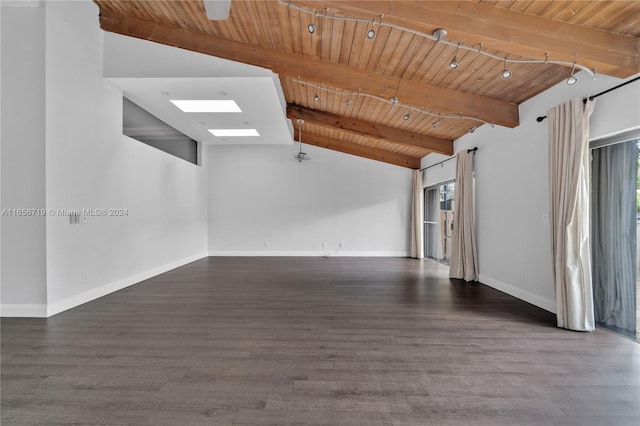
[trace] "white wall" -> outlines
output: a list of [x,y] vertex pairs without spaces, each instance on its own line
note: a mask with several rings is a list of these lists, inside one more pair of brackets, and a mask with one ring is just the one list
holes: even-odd
[[409,216],[411,181],[411,170],[311,146],[303,145],[303,150],[310,155],[311,160],[299,163],[292,158],[300,146],[209,146],[209,252],[213,255],[370,255],[407,256],[409,247]]
[[[574,86],[567,86],[564,82],[520,105],[520,126],[514,129],[498,127],[482,126],[474,134],[468,134],[456,141],[455,152],[475,146],[479,148],[475,158],[478,247],[480,281],[555,313],[555,294],[552,280],[549,225],[543,222],[543,216],[549,212],[547,129],[548,121],[537,122],[536,117],[544,115],[549,108],[573,98],[594,94],[619,84],[622,80],[601,76],[594,80],[581,72],[579,83]],[[591,118],[592,138],[613,133],[640,126],[640,86],[637,82],[598,98],[595,111]]]
[[[45,106],[43,101],[45,92],[45,16],[44,7],[16,7],[3,5],[1,26],[2,40],[1,51],[2,61],[1,84],[2,88],[1,105],[2,116],[1,137],[2,160],[1,165],[1,199],[2,209],[40,209],[45,207]],[[45,216],[20,217],[8,215],[2,215],[1,263],[2,267],[0,293],[1,303],[5,305],[19,305],[31,315],[42,315],[46,309],[46,264],[45,241]]]
[[455,156],[453,157],[435,153],[426,156],[421,159],[421,168],[425,169],[423,172],[423,187],[427,188],[445,182],[455,179],[455,171],[456,165]]
[[[204,169],[122,135],[122,92],[102,77],[103,36],[98,24],[98,7],[90,1],[47,2],[39,8],[18,10],[3,9],[3,62],[2,195],[3,207],[45,207],[49,212],[61,209],[125,209],[126,216],[86,216],[85,223],[70,225],[68,215],[48,214],[38,228],[23,218],[14,220],[9,226],[3,217],[2,316],[42,316],[51,315],[202,257],[207,254],[207,181]],[[18,107],[6,108],[5,102],[18,100]],[[20,21],[14,14],[23,14]],[[14,125],[5,126],[10,119]]]
[[68,217],[51,216],[47,217],[47,294],[50,314],[94,298],[98,294],[108,292],[205,255],[207,242],[206,177],[203,168],[179,159],[122,135],[122,92],[102,77],[102,33],[98,25],[98,8],[92,2],[48,2],[46,31],[47,49],[46,65],[47,85],[46,114],[47,151],[46,155],[47,207],[55,209],[127,209],[127,217],[89,217],[87,223],[70,226]]

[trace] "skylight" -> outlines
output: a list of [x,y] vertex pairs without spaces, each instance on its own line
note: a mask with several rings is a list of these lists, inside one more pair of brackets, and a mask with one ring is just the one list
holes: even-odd
[[261,136],[256,129],[208,129],[214,136],[221,137],[234,137],[239,136],[237,137],[246,136]]
[[214,113],[237,112],[243,112],[234,100],[172,100],[170,101],[184,112],[191,113]]

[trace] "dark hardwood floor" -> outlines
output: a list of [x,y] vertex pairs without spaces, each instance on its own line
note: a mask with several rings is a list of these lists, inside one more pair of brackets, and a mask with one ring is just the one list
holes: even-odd
[[1,425],[491,425],[640,425],[640,345],[604,330],[582,333],[556,329],[554,315],[485,286],[448,280],[445,268],[430,262],[396,258],[207,258],[47,319],[2,319]]

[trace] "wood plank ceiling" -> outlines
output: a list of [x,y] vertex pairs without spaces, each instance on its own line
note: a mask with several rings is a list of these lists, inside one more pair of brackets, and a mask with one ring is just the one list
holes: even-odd
[[[518,105],[570,76],[575,62],[599,73],[624,78],[640,72],[640,1],[476,1],[320,1],[232,0],[229,18],[221,21],[208,21],[202,0],[172,1],[148,1],[94,0],[101,10],[100,25],[104,30],[268,68],[278,73],[288,106],[287,114],[291,119],[304,118],[302,142],[410,168],[420,168],[420,158],[432,152],[453,154],[453,140],[481,125],[518,126]],[[447,29],[447,44],[419,34],[432,35],[437,28]],[[533,59],[547,63],[506,62],[477,52],[511,60]],[[500,76],[506,67],[514,74],[507,81]],[[459,66],[453,70],[448,66],[455,56]],[[309,23],[316,25],[313,34],[308,31]],[[366,33],[375,29],[375,36],[370,39]],[[361,18],[360,21],[331,18]]]

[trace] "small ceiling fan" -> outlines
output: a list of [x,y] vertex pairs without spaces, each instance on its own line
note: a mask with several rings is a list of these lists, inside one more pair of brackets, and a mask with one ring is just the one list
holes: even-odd
[[310,160],[310,158],[306,153],[302,152],[302,132],[301,127],[304,122],[304,120],[299,118],[300,119],[297,119],[298,126],[299,152],[294,155],[294,158],[299,162]]

